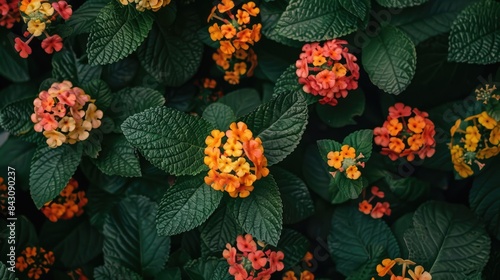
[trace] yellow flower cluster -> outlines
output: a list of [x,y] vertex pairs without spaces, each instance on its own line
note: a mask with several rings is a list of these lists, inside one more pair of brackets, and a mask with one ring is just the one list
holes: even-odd
[[487,159],[500,154],[500,124],[485,111],[479,114],[468,117],[463,121],[459,118],[450,130],[451,137],[451,141],[449,145],[452,162],[457,173],[463,178],[469,177],[474,174],[472,167],[474,162],[481,170],[485,165],[479,161]]
[[[228,192],[231,197],[247,197],[254,188],[253,183],[262,177],[266,177],[269,173],[267,166],[267,160],[264,154],[264,149],[260,138],[253,138],[252,132],[248,129],[246,124],[242,122],[235,123],[233,122],[226,133],[218,130],[213,130],[210,135],[206,137],[205,143],[206,143],[204,163],[211,169],[205,179],[205,183],[216,190]],[[226,137],[224,144],[222,140]]]
[[27,31],[37,37],[43,34],[47,26],[51,23],[51,19],[54,14],[54,9],[49,1],[43,0],[22,0],[19,9],[23,18],[24,22],[27,23]]
[[365,156],[361,153],[356,157],[356,149],[348,145],[344,145],[341,147],[341,151],[332,151],[327,154],[328,159],[327,164],[331,167],[335,168],[337,171],[333,172],[331,173],[334,178],[338,170],[340,172],[345,172],[346,177],[352,180],[357,180],[361,176],[361,172],[359,171],[358,166],[364,167],[364,162],[357,161]]
[[146,10],[151,10],[155,12],[159,10],[160,8],[164,7],[169,4],[172,0],[120,0],[121,5],[127,5],[130,3],[134,3],[136,4],[136,8],[137,10],[142,12]]
[[220,20],[223,24],[215,23],[208,28],[211,40],[215,41],[219,41],[219,47],[212,57],[216,64],[226,71],[224,78],[229,84],[238,84],[241,76],[246,74],[249,77],[253,75],[253,71],[257,65],[257,57],[254,52],[250,47],[261,39],[261,33],[262,23],[254,24],[249,28],[252,17],[257,17],[261,10],[251,1],[243,4],[241,9],[237,9],[236,14],[231,12],[235,5],[232,0],[221,0],[220,4],[214,6],[208,18],[208,22],[213,19]]

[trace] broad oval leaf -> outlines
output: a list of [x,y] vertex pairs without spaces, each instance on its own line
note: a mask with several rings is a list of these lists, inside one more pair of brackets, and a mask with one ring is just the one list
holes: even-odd
[[218,130],[224,131],[228,129],[231,123],[235,121],[236,117],[232,109],[228,106],[221,103],[211,103],[203,112],[203,118],[213,124]]
[[264,154],[268,161],[269,166],[273,165],[281,161],[292,152],[297,146],[306,127],[308,115],[307,105],[301,94],[290,93],[292,94],[282,94],[275,97],[267,103],[261,105],[254,111],[243,118],[243,122],[245,122],[253,133],[253,137],[259,137],[262,141],[264,149]]
[[225,95],[218,100],[219,103],[229,106],[233,111],[236,117],[241,117],[251,112],[261,104],[260,96],[258,91],[252,88],[243,88],[231,92]]
[[210,133],[213,128],[210,123],[199,117],[192,116],[170,108],[164,107],[158,107],[149,109],[141,113],[135,114],[124,121],[121,127],[126,138],[133,146],[137,147],[142,154],[154,165],[170,174],[177,175],[194,175],[208,169],[203,161],[204,157],[205,139]]
[[[55,53],[52,59],[52,78],[53,78],[60,82],[64,80],[68,80],[72,82],[74,86],[81,86],[84,84],[100,78],[103,69],[99,66],[94,66],[82,63],[76,56],[74,52],[64,49],[59,52]],[[48,90],[48,88],[44,88],[44,90]]]
[[109,0],[89,0],[86,1],[74,11],[70,19],[66,21],[66,25],[72,28],[73,30],[72,34],[73,36],[84,33],[90,33],[91,28],[95,21],[97,16],[102,9],[108,4]]
[[224,206],[216,210],[210,217],[204,225],[201,230],[201,240],[206,244],[207,248],[210,252],[216,253],[220,253],[225,247],[226,243],[233,243],[238,235],[240,235],[244,233],[240,226],[238,225],[231,208]]
[[123,135],[115,136],[107,136],[103,144],[103,149],[99,156],[95,162],[97,167],[106,175],[116,175],[126,177],[141,177],[141,170],[138,156],[137,156],[134,148],[128,142]]
[[204,183],[203,179],[204,175],[200,175],[182,180],[169,189],[167,191],[161,200],[158,212],[156,216],[156,227],[160,235],[174,235],[191,230],[204,223],[217,208],[223,196],[222,192],[213,189]]
[[500,3],[492,1],[481,1],[468,7],[458,15],[451,28],[448,58],[449,61],[473,63],[478,64],[491,64],[500,62]]
[[362,90],[359,88],[350,92],[349,93],[346,98],[342,98],[338,100],[338,104],[336,106],[324,105],[318,103],[316,106],[317,113],[321,120],[331,127],[336,128],[342,127],[348,125],[353,125],[357,123],[353,118],[357,116],[361,116],[363,114],[365,107],[365,96]]
[[297,231],[285,228],[282,232],[281,237],[277,245],[277,249],[283,252],[285,256],[283,262],[285,266],[284,270],[291,268],[298,264],[305,255],[309,249],[310,244],[307,238]]
[[391,94],[399,94],[403,92],[410,83],[415,73],[416,65],[416,51],[413,43],[408,36],[396,28],[391,26],[387,26],[382,29],[378,35],[370,40],[362,50],[362,63],[372,82],[381,89]]
[[371,1],[369,0],[341,0],[339,1],[342,7],[354,15],[361,21],[365,21],[369,13],[371,6]]
[[385,7],[392,8],[402,8],[420,5],[430,0],[376,0],[379,4]]
[[413,215],[413,227],[405,232],[404,238],[409,250],[409,258],[423,266],[436,279],[472,279],[471,275],[480,273],[488,261],[490,246],[490,239],[485,230],[483,225],[471,211],[466,206],[434,201],[430,201],[420,206]]
[[262,34],[268,38],[282,44],[294,47],[300,48],[304,43],[296,40],[292,40],[284,36],[279,33],[276,27],[279,20],[281,16],[286,9],[288,1],[280,0],[278,1],[268,1],[260,4],[260,13],[262,24]]

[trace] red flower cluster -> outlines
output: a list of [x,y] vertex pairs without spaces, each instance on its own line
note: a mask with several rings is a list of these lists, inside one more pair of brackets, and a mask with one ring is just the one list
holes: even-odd
[[14,24],[15,23],[20,21],[21,17],[19,10],[19,0],[0,0],[0,26],[4,26],[8,29],[12,28]]
[[421,111],[416,108],[412,108],[401,103],[397,103],[389,109],[389,115],[382,127],[378,127],[374,129],[375,143],[383,147],[381,153],[384,155],[388,155],[391,160],[395,160],[400,157],[407,157],[407,161],[413,161],[416,154],[422,159],[428,157],[432,157],[435,151],[436,142],[434,138],[435,134],[435,127],[432,121],[428,117],[428,113]]
[[348,48],[343,46],[348,41],[334,39],[326,42],[322,45],[319,43],[310,43],[303,46],[300,58],[296,63],[297,68],[296,73],[299,78],[299,83],[303,85],[303,90],[316,96],[319,95],[324,97],[318,101],[322,104],[337,105],[339,98],[345,98],[350,90],[357,89],[359,76],[359,65],[356,63],[357,59],[354,55],[348,52]]
[[385,215],[390,216],[391,212],[390,205],[388,202],[377,202],[374,208],[370,202],[376,197],[381,198],[385,196],[384,192],[380,191],[376,185],[371,188],[372,197],[368,200],[364,199],[365,193],[363,190],[363,201],[359,203],[359,211],[365,214],[370,214],[372,218],[376,219],[381,218]]
[[29,247],[22,251],[16,262],[16,267],[19,272],[27,271],[28,278],[35,279],[39,279],[43,274],[47,274],[54,263],[55,259],[54,255],[52,251],[46,252],[45,248]]
[[56,198],[51,201],[46,203],[41,209],[44,215],[52,222],[56,222],[59,220],[67,220],[72,218],[75,216],[77,217],[83,214],[83,207],[87,204],[88,200],[85,196],[85,191],[78,191],[78,182],[72,178],[64,189],[60,193]]
[[234,280],[265,280],[270,279],[272,273],[283,270],[284,266],[283,262],[284,256],[283,252],[279,251],[273,251],[270,249],[264,250],[265,248],[258,249],[257,244],[253,239],[252,234],[246,234],[245,236],[239,235],[236,240],[236,248],[231,246],[231,244],[226,244],[227,249],[223,251],[223,256],[227,261],[230,266],[229,269],[229,273],[234,276]]

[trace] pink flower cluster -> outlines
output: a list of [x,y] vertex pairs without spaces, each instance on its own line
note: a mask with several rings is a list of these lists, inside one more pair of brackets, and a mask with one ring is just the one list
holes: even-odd
[[102,124],[100,120],[103,116],[103,112],[97,108],[93,101],[81,88],[73,87],[72,83],[68,81],[64,81],[60,83],[53,83],[48,90],[40,92],[39,97],[34,100],[34,109],[35,113],[31,115],[31,120],[35,123],[34,128],[36,132],[42,132],[47,139],[46,141],[50,148],[55,148],[65,143],[73,144],[79,141],[86,140],[89,136],[89,130],[97,128]]
[[263,250],[266,248],[259,249],[251,234],[246,234],[245,236],[239,235],[236,240],[236,248],[231,246],[231,244],[226,244],[227,249],[223,251],[223,256],[227,261],[230,266],[229,269],[229,273],[234,276],[234,280],[266,280],[270,279],[272,273],[283,270],[284,266],[283,262],[284,256],[283,252],[279,251],[272,251],[271,249]]
[[303,85],[303,90],[307,93],[313,94],[315,96],[319,95],[324,97],[318,101],[322,104],[337,105],[339,98],[345,98],[350,90],[357,89],[359,76],[359,65],[356,63],[357,59],[354,55],[348,52],[348,48],[343,46],[348,41],[334,39],[326,42],[322,45],[319,43],[310,43],[303,46],[300,58],[296,63],[297,68],[296,73],[299,78],[299,83]]
[[19,22],[21,18],[21,16],[19,10],[19,0],[0,0],[0,26],[4,26],[8,29],[12,28],[15,22]]
[[359,211],[367,215],[371,215],[372,218],[377,219],[381,218],[385,215],[389,217],[391,213],[390,204],[389,202],[377,202],[374,207],[371,203],[375,197],[381,198],[385,198],[385,193],[379,190],[378,186],[373,186],[371,189],[372,196],[368,200],[364,199],[365,197],[365,191],[363,191],[363,201],[359,203]]

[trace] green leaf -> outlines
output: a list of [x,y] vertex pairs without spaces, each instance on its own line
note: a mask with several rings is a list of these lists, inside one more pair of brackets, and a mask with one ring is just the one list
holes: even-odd
[[57,148],[43,147],[37,149],[32,160],[30,172],[30,188],[31,196],[37,208],[41,208],[44,204],[57,196],[64,188],[76,170],[80,162],[82,154],[82,150],[73,148],[66,144],[65,144]]
[[369,76],[371,81],[378,87],[388,93],[397,95],[403,92],[410,83],[415,73],[416,65],[416,51],[413,42],[402,32],[396,28],[391,26],[385,26],[377,36],[371,39],[363,49],[362,56],[362,63]]
[[227,261],[221,258],[207,257],[209,258],[202,258],[190,261],[184,266],[184,268],[191,280],[229,280],[235,278],[228,274],[228,266]]
[[321,41],[333,39],[344,36],[357,30],[357,18],[349,12],[344,9],[340,3],[340,0],[291,0],[278,22],[276,29],[279,34],[290,39],[306,42],[317,41]]
[[153,23],[153,19],[150,13],[141,12],[135,9],[134,5],[130,5],[124,6],[114,0],[101,10],[94,22],[88,39],[87,50],[89,62],[93,65],[102,65],[112,63],[124,58],[137,49],[148,35]]
[[22,251],[28,247],[38,246],[39,242],[37,231],[31,221],[25,216],[21,216],[17,218],[15,230],[16,232],[16,255],[19,256]]
[[365,107],[365,96],[363,91],[359,88],[356,90],[350,91],[346,98],[341,98],[336,106],[324,105],[318,103],[316,106],[316,110],[321,120],[331,127],[336,128],[342,127],[348,125],[353,125],[357,123],[353,118],[357,116],[361,116],[363,114]]
[[105,112],[111,105],[113,95],[112,95],[110,90],[108,86],[104,81],[100,80],[93,80],[83,84],[81,87],[85,92],[86,94],[90,95],[91,99],[95,99],[95,104],[97,108]]
[[368,161],[370,157],[372,152],[373,130],[369,129],[364,129],[362,130],[358,130],[348,135],[343,141],[343,143],[355,148],[356,154],[361,153],[365,156],[359,160],[363,162]]
[[170,238],[158,235],[155,228],[155,214],[157,210],[157,204],[142,196],[131,196],[121,201],[119,205],[113,209],[105,223],[103,228],[104,240],[103,249],[105,264],[117,263],[135,271],[145,277],[151,277],[162,270],[169,256],[170,246]]
[[485,221],[488,231],[500,241],[500,193],[498,171],[498,160],[495,164],[487,165],[487,168],[478,175],[474,180],[470,191],[469,200],[470,206],[473,211]]
[[240,226],[238,225],[230,207],[223,206],[216,210],[214,213],[201,228],[201,239],[206,245],[209,251],[215,253],[220,253],[225,247],[226,243],[233,243],[238,235],[240,235],[244,233]]
[[81,62],[80,59],[77,59],[74,53],[71,51],[64,49],[54,55],[52,61],[52,77],[60,81],[64,80],[68,80],[72,82],[76,86],[80,86],[93,80],[99,79],[101,74],[102,70],[100,66],[92,66]]
[[0,147],[0,154],[2,155],[0,158],[0,176],[7,179],[8,166],[15,168],[16,176],[16,185],[22,189],[26,191],[29,189],[29,177],[31,160],[35,151],[36,147],[35,145],[26,142],[14,137],[9,137]]
[[221,103],[211,103],[203,112],[203,118],[211,123],[218,129],[222,131],[227,130],[232,122],[236,121],[236,117],[232,109],[228,106]]
[[392,8],[402,8],[415,6],[420,5],[430,0],[376,0],[379,4],[385,7]]
[[152,76],[159,81],[169,86],[179,86],[183,84],[195,74],[201,62],[203,50],[203,44],[196,34],[196,32],[199,27],[199,20],[194,10],[187,10],[179,13],[173,27],[167,30],[162,25],[155,25],[145,41],[138,50],[138,56],[141,63],[145,70]]
[[[13,280],[17,279],[15,274],[14,271],[16,270],[15,267],[10,267],[12,266],[7,267],[3,262],[0,262],[0,279],[7,280]],[[10,270],[11,269],[13,270]]]
[[310,245],[308,239],[298,232],[290,229],[285,228],[282,232],[281,237],[277,245],[277,249],[283,252],[285,256],[283,261],[285,266],[284,270],[291,268],[299,263],[302,258],[304,257],[308,250]]
[[134,57],[129,56],[121,60],[106,66],[104,73],[104,79],[109,85],[112,89],[119,89],[123,88],[132,83],[140,69],[140,64],[138,60]]
[[476,64],[491,64],[500,62],[500,21],[497,19],[500,18],[500,3],[492,1],[482,1],[472,5],[463,10],[456,19],[451,27],[448,60],[458,62],[464,62]]
[[0,32],[0,61],[3,61],[0,64],[0,75],[4,77],[13,82],[25,82],[30,79],[27,59],[22,59],[19,55],[15,50],[14,46],[11,42],[9,36],[4,32]]
[[265,37],[280,43],[290,46],[300,48],[305,44],[299,41],[288,39],[287,37],[283,36],[277,31],[276,27],[278,23],[281,16],[286,9],[289,0],[279,0],[277,1],[261,3],[260,6],[260,13],[262,25],[262,33]]
[[138,156],[136,154],[135,150],[122,135],[116,135],[114,136],[107,136],[103,144],[103,149],[96,161],[97,166],[104,174],[111,175],[116,175],[126,177],[141,177],[141,170]]
[[234,113],[237,117],[241,117],[251,112],[261,104],[260,95],[259,97],[259,92],[254,89],[250,88],[243,88],[231,92],[219,99],[218,102],[228,106],[232,109]]
[[72,35],[77,35],[85,33],[89,33],[92,27],[95,22],[96,18],[99,13],[106,5],[110,1],[106,0],[90,0],[84,2],[78,9],[74,10],[72,15],[70,19],[65,24],[73,29]]
[[281,198],[283,202],[283,224],[290,224],[298,222],[310,216],[314,213],[314,205],[306,185],[301,179],[292,173],[284,169],[274,166],[271,171],[281,194]]
[[413,217],[413,228],[406,231],[404,238],[409,250],[409,258],[423,266],[436,279],[468,279],[471,275],[481,272],[488,260],[490,247],[490,239],[482,224],[470,210],[464,206],[434,201],[430,201],[420,206],[416,211]]
[[133,271],[125,267],[115,263],[107,263],[103,266],[99,266],[94,269],[94,276],[96,280],[113,280],[117,279],[138,280],[143,280],[143,278],[139,275]]
[[353,205],[346,205],[340,207],[335,210],[332,220],[331,229],[328,239],[328,246],[338,271],[346,276],[354,273],[365,264],[379,258],[382,252],[386,252],[391,259],[399,257],[400,252],[396,241],[391,231],[385,222],[380,219],[374,219],[369,216],[362,213]]
[[34,98],[27,98],[22,100],[11,103],[7,105],[0,110],[0,124],[5,130],[9,131],[12,135],[19,136],[25,136],[35,134],[35,132],[33,128],[34,124],[29,117],[34,113],[34,109],[33,102]]
[[308,115],[307,105],[301,94],[283,94],[275,97],[267,103],[261,105],[254,111],[243,118],[243,122],[245,122],[253,133],[254,137],[259,137],[262,141],[264,149],[264,154],[268,161],[268,165],[271,166],[281,161],[292,152],[297,146],[306,127]]
[[340,4],[343,8],[351,13],[356,16],[359,20],[364,21],[367,17],[369,13],[371,6],[371,2],[368,0],[339,0]]
[[281,234],[283,209],[279,191],[275,181],[271,175],[262,178],[254,183],[254,189],[247,198],[236,198],[230,202],[238,222],[241,225],[245,232],[249,233],[256,238],[272,245],[276,246],[279,240]]
[[419,199],[426,194],[428,194],[430,189],[430,184],[426,182],[420,180],[414,177],[396,177],[388,172],[386,172],[386,176],[384,178],[391,190],[398,199],[405,201],[414,201]]
[[320,99],[312,94],[307,93],[302,90],[303,86],[298,83],[298,77],[296,73],[296,68],[295,64],[292,64],[283,72],[276,82],[274,89],[274,94],[277,95],[281,94],[300,93],[303,95],[305,100],[308,105],[316,103]]
[[38,88],[34,85],[29,83],[25,83],[19,84],[15,83],[3,88],[0,92],[0,108],[4,108],[8,105],[12,103],[30,98],[33,100],[37,97],[39,92]]
[[164,235],[173,235],[188,231],[195,228],[205,222],[208,218],[217,208],[223,196],[222,192],[216,191],[203,182],[204,173],[194,177],[181,180],[172,187],[167,190],[160,203],[159,210],[156,216],[156,226],[159,234]]
[[208,169],[203,161],[204,157],[205,139],[210,133],[213,128],[211,124],[201,118],[189,115],[170,108],[162,107],[156,107],[130,117],[121,125],[124,134],[128,141],[134,146],[154,165],[170,174],[177,175],[194,175]]
[[399,247],[401,251],[401,258],[406,259],[408,258],[409,251],[405,242],[404,237],[405,232],[413,226],[413,216],[414,214],[415,213],[411,212],[404,215],[399,218],[392,224],[391,229],[398,243]]
[[179,268],[167,268],[163,270],[160,273],[156,274],[154,279],[157,280],[169,279],[170,280],[182,280],[182,276],[181,271]]

